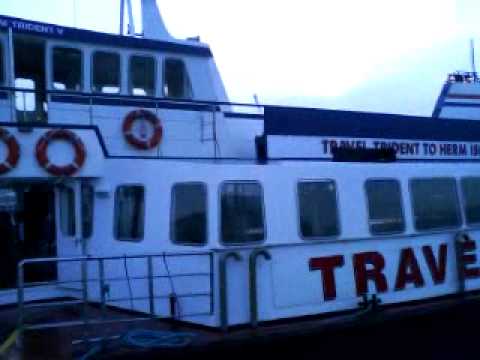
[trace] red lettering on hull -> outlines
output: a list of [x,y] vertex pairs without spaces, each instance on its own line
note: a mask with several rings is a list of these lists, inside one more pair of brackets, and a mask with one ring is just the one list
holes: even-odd
[[399,266],[396,279],[395,290],[404,290],[409,282],[410,283],[414,284],[416,288],[423,287],[425,283],[413,249],[411,248],[406,248],[401,251]]
[[447,244],[440,244],[438,252],[439,252],[438,257],[436,260],[431,246],[423,246],[422,250],[430,272],[434,284],[440,284],[445,282],[446,274],[447,251],[448,249]]
[[[386,292],[388,289],[387,281],[385,276],[382,272],[385,266],[385,261],[383,255],[377,252],[364,252],[366,253],[355,254],[353,257],[353,262],[355,274],[356,288],[358,296],[368,293],[368,281],[374,281],[378,293]],[[367,265],[371,265],[371,269],[367,269]]]
[[336,297],[336,286],[334,270],[336,268],[344,266],[344,257],[340,255],[341,256],[335,256],[319,258],[314,258],[310,260],[310,270],[313,271],[320,270],[322,275],[324,298],[325,301],[333,301]]

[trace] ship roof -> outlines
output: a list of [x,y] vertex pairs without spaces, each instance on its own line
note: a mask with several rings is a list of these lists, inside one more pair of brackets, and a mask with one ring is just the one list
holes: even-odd
[[112,46],[126,48],[150,50],[177,53],[207,57],[211,57],[212,53],[208,45],[198,42],[183,40],[164,41],[130,36],[126,36],[104,33],[81,29],[61,26],[53,24],[0,15],[0,30],[11,28],[14,33],[26,34],[55,39],[92,44],[97,44],[105,46]]

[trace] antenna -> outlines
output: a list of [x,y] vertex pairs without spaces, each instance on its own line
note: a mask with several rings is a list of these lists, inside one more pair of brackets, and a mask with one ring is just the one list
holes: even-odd
[[124,14],[125,4],[125,0],[121,0],[120,3],[120,29],[119,34],[122,35],[124,34]]
[[475,59],[475,46],[474,39],[472,39],[470,40],[471,54],[471,61],[472,71],[474,78],[475,82],[478,78],[477,75]]
[[131,0],[121,0],[120,5],[120,35],[124,35],[124,24],[125,10],[125,6],[127,6],[128,18],[127,36],[128,35],[135,36],[135,26]]

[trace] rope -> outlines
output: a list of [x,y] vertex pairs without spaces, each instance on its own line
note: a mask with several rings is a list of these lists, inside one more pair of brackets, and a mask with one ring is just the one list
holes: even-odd
[[129,293],[130,303],[131,310],[135,309],[134,308],[133,299],[133,292],[130,280],[129,271],[128,273],[127,258],[125,254],[124,256],[124,266]]
[[6,340],[0,347],[0,358],[2,358],[7,355],[7,353],[9,350],[15,343],[19,334],[19,330],[15,330]]
[[159,348],[179,348],[184,347],[190,344],[196,335],[191,333],[187,333],[166,331],[135,330],[134,330],[127,333],[122,340],[125,345],[144,349]]
[[[166,253],[164,252],[162,257],[166,271],[169,281],[171,289],[171,295],[175,299],[178,309],[178,313],[180,317],[181,312],[180,305],[175,289],[173,279],[171,275],[166,256]],[[173,314],[174,316],[177,314]]]

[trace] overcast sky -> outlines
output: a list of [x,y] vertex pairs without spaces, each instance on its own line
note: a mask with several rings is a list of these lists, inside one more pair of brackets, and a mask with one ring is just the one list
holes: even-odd
[[[470,70],[469,39],[476,37],[480,56],[480,0],[282,0],[157,0],[170,34],[180,38],[198,35],[211,46],[231,100],[250,101],[256,92],[262,102],[307,106],[413,114],[430,115],[447,73],[457,70]],[[0,0],[0,14],[109,32],[117,32],[119,0]]]

